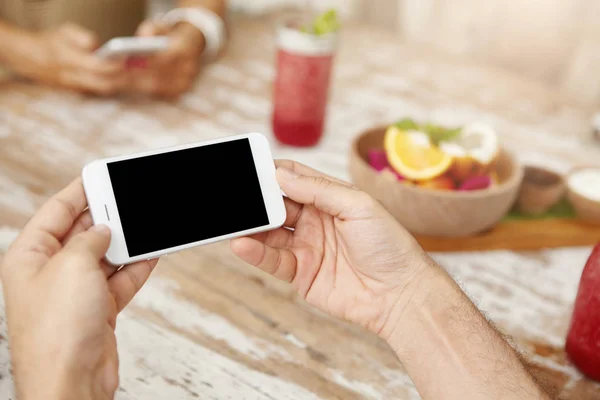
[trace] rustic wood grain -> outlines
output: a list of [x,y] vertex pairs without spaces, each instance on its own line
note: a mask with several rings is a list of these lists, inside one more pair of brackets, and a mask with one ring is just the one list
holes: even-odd
[[[117,395],[118,400],[158,399],[419,399],[412,383],[387,345],[372,335],[319,313],[297,298],[289,287],[243,264],[230,253],[226,242],[165,257],[148,283],[117,322],[121,367],[121,388]],[[12,81],[0,84],[0,247],[4,250],[40,204],[81,172],[81,167],[92,159],[247,131],[270,132],[270,96],[273,73],[273,22],[271,18],[237,21],[230,48],[221,63],[206,68],[193,91],[176,102],[160,102],[135,98],[99,99],[45,89],[24,82]],[[590,113],[532,82],[497,71],[441,57],[422,49],[400,46],[391,35],[368,27],[355,26],[346,30],[337,64],[326,136],[317,149],[299,150],[281,147],[272,141],[275,156],[296,159],[347,180],[347,156],[352,138],[359,132],[405,115],[451,124],[480,119],[495,125],[502,134],[503,143],[523,161],[537,162],[564,171],[579,163],[597,164],[599,149],[591,144],[588,122]],[[432,254],[458,281],[479,307],[522,351],[534,374],[564,399],[590,400],[600,397],[600,386],[584,379],[568,362],[562,350],[580,274],[590,249],[586,247],[527,252],[494,251]],[[0,311],[0,398],[14,398],[3,315]]]
[[454,237],[456,238],[424,236],[417,235],[417,240],[427,251],[471,251],[494,250],[535,250],[562,247],[591,246],[600,242],[600,226],[590,224],[574,219],[545,219],[541,220],[518,220],[502,222],[487,232],[469,237]]

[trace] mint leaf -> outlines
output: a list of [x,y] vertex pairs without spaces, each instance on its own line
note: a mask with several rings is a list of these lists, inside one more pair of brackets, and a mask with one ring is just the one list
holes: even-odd
[[421,129],[429,136],[433,144],[437,145],[443,141],[450,141],[456,138],[460,133],[462,129],[461,127],[455,128],[449,128],[429,123],[424,125]]
[[395,123],[394,126],[400,130],[404,131],[413,130],[420,130],[420,128],[418,124],[414,121],[413,120],[408,118],[405,118]]
[[305,33],[308,33],[320,36],[330,33],[336,32],[340,27],[340,22],[338,21],[337,14],[335,9],[331,9],[316,17],[312,23],[301,27],[300,30]]

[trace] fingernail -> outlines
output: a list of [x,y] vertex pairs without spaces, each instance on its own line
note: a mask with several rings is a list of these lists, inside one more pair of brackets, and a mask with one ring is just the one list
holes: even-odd
[[279,167],[277,170],[281,178],[288,180],[292,180],[298,178],[300,175],[294,171],[290,169],[283,167]]
[[105,235],[110,235],[110,229],[108,226],[101,224],[97,225],[94,225],[89,228],[89,231],[96,232]]

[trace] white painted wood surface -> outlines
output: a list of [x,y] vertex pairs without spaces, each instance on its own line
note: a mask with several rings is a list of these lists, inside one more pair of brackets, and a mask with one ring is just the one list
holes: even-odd
[[[324,316],[297,299],[289,287],[244,265],[229,253],[227,244],[219,244],[164,257],[151,280],[119,319],[117,331],[121,363],[122,384],[116,399],[419,399],[401,364],[383,342],[359,329]],[[230,49],[221,62],[206,69],[193,91],[174,104],[141,99],[94,99],[50,90],[19,82],[0,83],[0,249],[4,250],[38,206],[48,197],[76,176],[85,162],[97,158],[247,131],[270,132],[270,95],[274,59],[272,19],[237,21]],[[338,59],[325,140],[315,149],[297,150],[272,144],[276,157],[294,158],[341,178],[347,178],[347,152],[352,138],[362,130],[409,115],[449,123],[485,120],[501,131],[503,143],[523,159],[565,171],[577,163],[599,163],[600,148],[590,139],[590,111],[568,103],[558,94],[528,80],[438,56],[422,49],[400,46],[392,35],[359,25],[344,32],[344,44]],[[600,387],[582,378],[567,362],[562,350],[578,282],[589,248],[562,249],[520,253],[503,251],[462,254],[434,254],[435,258],[452,273],[482,310],[524,351],[530,367],[545,384],[566,399],[594,399],[600,397]],[[4,325],[0,329],[0,398],[12,398],[13,393]]]

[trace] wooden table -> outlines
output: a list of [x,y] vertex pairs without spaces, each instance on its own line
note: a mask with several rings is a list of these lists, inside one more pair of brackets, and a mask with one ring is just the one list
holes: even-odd
[[[290,288],[247,266],[230,254],[226,242],[164,257],[153,277],[119,319],[118,330],[122,382],[117,399],[418,399],[415,387],[387,345],[372,335],[317,312],[297,298]],[[176,103],[129,99],[93,99],[12,81],[0,85],[0,247],[3,251],[42,202],[78,175],[84,163],[97,158],[248,131],[270,132],[269,118],[274,49],[271,18],[238,21],[229,51],[221,63],[208,67],[193,91]],[[346,30],[337,67],[326,138],[318,148],[307,150],[284,148],[273,142],[275,156],[293,158],[345,179],[350,140],[363,129],[409,115],[451,123],[480,119],[491,123],[502,133],[503,143],[523,160],[543,163],[564,171],[576,163],[598,163],[600,149],[589,140],[589,112],[528,81],[401,45],[393,37],[371,28],[357,26]],[[525,253],[502,251],[462,254],[434,254],[435,258],[454,275],[487,316],[522,349],[535,375],[564,399],[599,399],[600,386],[582,378],[566,360],[562,349],[581,271],[590,248],[568,248]],[[8,352],[4,325],[0,337],[0,399],[12,397]]]

